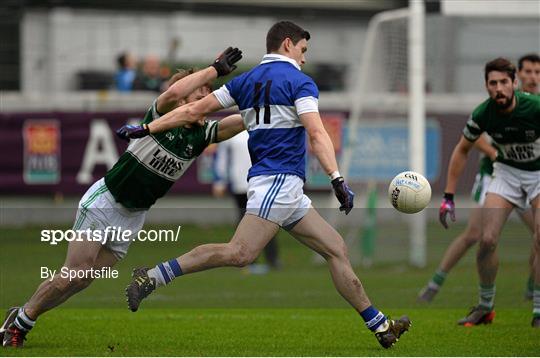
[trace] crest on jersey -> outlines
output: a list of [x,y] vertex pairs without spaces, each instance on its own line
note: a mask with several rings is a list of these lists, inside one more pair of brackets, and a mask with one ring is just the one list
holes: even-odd
[[525,130],[525,136],[526,140],[530,141],[534,141],[536,138],[536,133],[534,129],[532,130]]
[[193,154],[193,146],[192,144],[188,144],[187,146],[186,144],[186,148],[184,152],[187,157],[191,157]]

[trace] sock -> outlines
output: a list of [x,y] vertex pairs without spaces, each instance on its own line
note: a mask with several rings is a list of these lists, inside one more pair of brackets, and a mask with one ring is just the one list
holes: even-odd
[[184,275],[177,260],[172,258],[171,260],[159,264],[147,272],[148,276],[155,279],[156,287],[164,286],[170,283],[174,279],[179,276]]
[[30,331],[34,326],[36,321],[29,318],[24,311],[24,307],[20,307],[22,308],[19,308],[18,313],[14,321],[14,325],[19,329],[26,332]]
[[383,331],[387,329],[388,323],[385,315],[372,306],[369,307],[360,313],[360,314],[364,320],[366,325],[370,330],[374,332]]
[[533,296],[533,317],[540,317],[540,285],[534,285]]
[[443,284],[447,275],[447,273],[441,270],[437,270],[431,280],[428,284],[429,287],[433,289],[438,290]]
[[488,310],[492,310],[494,305],[494,301],[496,289],[495,288],[495,284],[489,285],[484,285],[480,284],[479,287],[479,306]]

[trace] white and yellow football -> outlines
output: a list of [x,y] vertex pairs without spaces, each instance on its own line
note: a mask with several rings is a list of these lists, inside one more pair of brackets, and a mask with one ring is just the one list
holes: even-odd
[[431,197],[431,186],[425,177],[418,173],[411,171],[406,171],[396,175],[389,185],[388,194],[390,202],[394,208],[401,212],[409,214],[420,212],[422,210],[429,204]]

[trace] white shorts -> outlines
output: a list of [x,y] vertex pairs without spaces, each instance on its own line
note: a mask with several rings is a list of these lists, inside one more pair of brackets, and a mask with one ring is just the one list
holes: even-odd
[[518,169],[498,162],[494,164],[493,176],[488,189],[488,193],[498,194],[519,208],[525,209],[528,208],[531,201],[540,194],[540,171],[529,171]]
[[293,228],[292,227],[306,215],[311,205],[311,201],[303,192],[304,181],[299,177],[291,174],[278,174],[276,175],[263,175],[250,178],[248,184],[248,200],[246,208],[247,213],[255,215],[273,222],[288,230]]
[[[128,210],[119,203],[117,203],[105,184],[103,177],[93,184],[87,191],[79,202],[77,214],[73,230],[86,230],[99,231],[102,240],[100,242],[108,248],[118,259],[122,259],[126,254],[131,243],[135,238],[138,231],[142,229],[147,211],[136,211],[132,212]],[[123,231],[130,230],[132,234],[123,240],[114,240],[106,234],[112,234],[111,228]],[[93,238],[98,236],[93,235]],[[107,231],[104,230],[109,227]]]

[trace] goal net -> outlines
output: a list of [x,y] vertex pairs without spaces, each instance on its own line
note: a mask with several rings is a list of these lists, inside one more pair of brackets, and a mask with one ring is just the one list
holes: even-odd
[[[527,53],[539,52],[540,43],[537,30],[538,17],[498,16],[495,22],[491,16],[482,16],[431,14],[418,20],[412,7],[380,13],[374,16],[368,25],[360,63],[350,77],[349,110],[342,148],[339,157],[341,173],[357,194],[356,212],[346,217],[329,210],[328,219],[340,228],[350,247],[353,260],[368,265],[372,262],[401,261],[424,267],[428,254],[426,239],[429,227],[431,236],[444,236],[437,222],[439,198],[444,188],[447,164],[452,150],[471,111],[486,98],[483,82],[483,65],[494,57],[505,56],[516,62],[519,57]],[[433,197],[430,206],[421,213],[410,215],[397,212],[391,205],[386,194],[389,183],[395,175],[406,170],[418,171],[432,183]],[[468,211],[474,204],[469,201],[469,193],[477,170],[476,153],[472,153],[460,181],[457,194],[463,196],[462,204]],[[462,221],[466,221],[468,212],[464,210],[458,213]],[[412,29],[411,24],[425,24],[425,29]],[[332,195],[330,209],[339,205]],[[426,34],[425,40],[416,34]],[[514,44],[505,47],[503,43]]]

